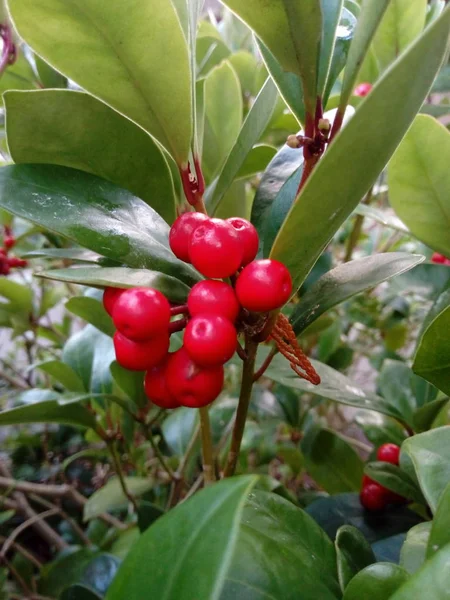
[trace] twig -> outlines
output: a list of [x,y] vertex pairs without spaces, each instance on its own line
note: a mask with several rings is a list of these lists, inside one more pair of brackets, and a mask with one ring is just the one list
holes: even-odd
[[273,359],[277,353],[279,349],[275,346],[274,346],[269,354],[264,361],[259,370],[255,373],[253,377],[253,381],[256,382],[265,372],[270,365]]
[[212,443],[211,430],[209,416],[208,407],[199,408],[202,445],[203,467],[205,485],[207,486],[215,481],[214,464],[214,460]]
[[56,514],[60,511],[57,509],[51,509],[41,513],[35,514],[20,525],[11,533],[4,544],[0,553],[0,557],[4,558],[9,548],[20,534],[23,531],[33,524]]
[[196,491],[200,488],[204,479],[204,473],[201,473],[189,491],[186,495],[182,500],[180,504],[184,502],[194,495]]
[[137,513],[138,508],[136,500],[134,496],[128,490],[120,461],[120,458],[116,450],[114,442],[109,442],[107,446],[110,452],[113,462],[115,471],[120,483],[120,485],[124,494],[132,504],[135,511]]
[[11,375],[10,375],[4,371],[0,371],[0,379],[3,379],[9,383],[16,388],[24,390],[28,390],[30,386],[27,384],[22,382]]
[[21,588],[22,588],[26,595],[26,597],[31,597],[29,596],[33,593],[32,592],[29,588],[24,580],[20,574],[12,564],[5,558],[7,557],[1,557],[7,568],[19,584]]
[[[361,234],[364,221],[364,215],[357,215],[355,219],[354,225],[347,242],[346,253],[344,258],[344,262],[348,262],[352,259],[352,255],[355,248],[357,244]],[[362,203],[362,204],[367,205],[371,204],[373,192],[373,186],[368,192]]]
[[[42,563],[32,553],[17,542],[13,542],[11,546],[15,550],[21,554],[29,561],[33,564],[39,569],[43,568],[42,567]],[[0,535],[0,542],[4,543],[8,539],[5,537]]]
[[154,440],[151,430],[149,433],[148,440],[149,440],[153,450],[161,465],[168,475],[172,480],[176,480],[177,478],[173,470],[167,463],[163,455]]

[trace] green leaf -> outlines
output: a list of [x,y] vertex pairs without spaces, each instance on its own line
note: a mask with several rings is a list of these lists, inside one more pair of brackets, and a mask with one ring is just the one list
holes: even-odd
[[340,18],[343,7],[343,0],[321,0],[321,8],[323,24],[322,25],[322,36],[320,52],[317,91],[320,96],[326,86],[336,42],[336,37]]
[[308,113],[314,115],[316,106],[319,51],[322,32],[322,19],[320,3],[313,0],[305,0],[301,2],[290,0],[273,0],[269,3],[263,0],[247,0],[244,4],[239,0],[221,0],[225,4],[252,28],[258,37],[263,41],[279,62],[284,70],[299,75],[302,80],[305,97],[305,106]]
[[355,416],[355,421],[363,430],[366,437],[374,446],[378,447],[385,443],[394,443],[400,446],[406,437],[406,433],[404,429],[398,422],[391,418],[377,413],[366,411],[359,411]]
[[41,370],[47,373],[66,388],[66,390],[76,392],[84,392],[85,388],[83,382],[75,371],[70,366],[59,360],[49,360],[36,366]]
[[[256,490],[248,496],[249,489],[255,484],[255,478],[246,476],[223,481],[206,489],[157,520],[141,537],[126,559],[108,593],[107,600],[116,600],[125,596],[130,600],[141,599],[144,594],[167,600],[201,598],[228,600],[235,598],[282,598],[286,600],[312,600],[319,597],[324,600],[333,600],[339,598],[339,590],[335,575],[335,553],[331,543],[320,529],[306,514],[291,503],[276,495]],[[159,557],[158,569],[150,572],[142,567],[156,551]],[[179,539],[185,539],[185,544],[179,544]]]
[[431,529],[426,550],[426,557],[430,558],[436,554],[440,550],[450,543],[450,482],[446,487],[440,498],[434,518],[431,524]]
[[345,524],[353,525],[359,529],[367,540],[372,544],[378,540],[382,540],[406,531],[419,522],[421,518],[404,506],[385,507],[381,520],[379,515],[366,511],[361,505],[358,493],[345,493],[319,499],[308,506],[307,511],[319,524],[330,537],[334,539],[338,529]]
[[369,543],[361,532],[355,527],[348,525],[343,525],[337,532],[335,541],[335,545],[337,557],[337,565],[339,581],[343,592],[349,583],[356,574],[366,567],[376,562],[375,556]]
[[72,546],[58,556],[55,560],[46,564],[42,570],[39,590],[41,593],[50,594],[54,597],[58,596],[68,586],[80,581],[86,568],[93,559],[100,555],[97,549],[81,548],[77,546]]
[[435,513],[441,496],[450,479],[450,427],[442,427],[425,433],[419,434],[407,439],[402,445],[400,464],[404,468],[404,462],[408,457],[412,462],[413,466],[422,491],[433,513]]
[[390,600],[409,600],[423,598],[427,600],[445,600],[448,596],[448,591],[450,587],[450,545],[448,545],[438,553],[430,560],[415,574],[390,597]]
[[[34,399],[33,403],[0,412],[0,425],[20,425],[30,423],[53,423],[64,424],[89,428],[95,428],[96,424],[95,417],[82,406],[75,404],[61,405],[58,401],[58,394],[45,390],[33,390],[34,394]],[[25,395],[19,394],[18,400]]]
[[[107,482],[105,486],[96,491],[88,500],[84,506],[83,513],[83,520],[86,522],[98,516],[103,513],[115,510],[123,507],[127,504],[128,500],[123,491],[118,477],[114,477]],[[139,496],[150,490],[153,486],[153,480],[149,477],[145,478],[139,477],[124,477],[125,484],[130,494],[134,496]]]
[[433,306],[425,321],[422,335],[417,346],[413,364],[413,368],[414,372],[433,384],[447,394],[450,394],[450,371],[449,367],[450,361],[449,330],[450,332],[450,287],[440,295]]
[[[378,83],[349,122],[335,139],[315,169],[289,213],[277,237],[270,256],[284,263],[291,271],[295,290],[299,287],[339,227],[354,209],[362,197],[375,181],[404,135],[427,94],[446,51],[450,18],[450,9],[446,8],[438,20],[429,26],[421,38],[406,51]],[[402,92],[408,88],[407,96]],[[364,136],[359,135],[364,130]]]
[[37,249],[21,254],[22,257],[27,258],[45,258],[59,260],[67,259],[79,262],[83,262],[97,264],[104,260],[102,256],[94,252],[80,248],[75,247],[71,248],[45,248]]
[[343,600],[386,600],[408,580],[408,573],[398,565],[387,562],[381,562],[369,566],[356,575],[349,584],[344,593]]
[[197,412],[183,407],[170,412],[169,416],[162,422],[162,431],[164,439],[171,451],[177,456],[182,456],[186,450],[195,428],[198,417]]
[[145,407],[148,402],[144,392],[143,380],[144,376],[143,372],[133,372],[121,367],[115,360],[110,366],[110,371],[115,382],[118,386],[134,404],[140,407]]
[[40,81],[44,88],[65,88],[67,85],[67,81],[65,77],[55,70],[38,55],[34,55],[34,60],[36,68],[37,73]]
[[[21,311],[29,313],[32,312],[33,306],[33,292],[29,286],[19,283],[5,277],[0,277],[0,296],[9,300],[10,304],[6,306],[18,312]],[[1,308],[5,308],[4,303]]]
[[17,165],[0,168],[0,206],[16,215],[42,226],[49,230],[62,235],[90,249],[119,262],[135,268],[148,268],[162,271],[191,283],[199,279],[194,270],[175,258],[168,245],[169,226],[153,209],[130,193],[98,177],[69,168],[50,165]]
[[264,144],[261,144],[254,146],[245,159],[236,176],[236,180],[250,178],[265,170],[267,166],[277,153],[277,149],[272,146]]
[[8,92],[4,97],[9,151],[15,163],[46,163],[75,168],[102,177],[131,192],[146,202],[170,224],[176,218],[172,178],[168,164],[160,148],[148,134],[135,124],[90,95],[82,92],[63,90],[41,90],[30,92]]
[[409,230],[399,218],[389,212],[389,213],[385,210],[381,210],[372,206],[361,203],[356,207],[354,213],[372,219],[386,227],[390,228],[405,234],[412,236],[411,232]]
[[[208,181],[212,180],[222,168],[236,141],[241,128],[243,108],[240,84],[236,74],[229,62],[224,61],[221,65],[213,69],[206,78],[204,92],[205,114],[202,165]],[[223,193],[228,189],[224,187]]]
[[449,397],[444,398],[440,398],[429,403],[416,410],[413,416],[413,429],[418,433],[424,432],[432,428],[433,423],[440,413],[449,402]]
[[[268,78],[253,104],[245,120],[237,138],[216,181],[206,193],[206,200],[208,211],[212,214],[216,212],[227,191],[238,174],[246,159],[254,145],[260,138],[267,126],[273,114],[278,98],[278,93],[276,88],[271,79]],[[208,92],[208,80],[206,83],[206,89]]]
[[344,112],[357,81],[357,77],[372,40],[384,14],[389,4],[393,0],[378,0],[374,2],[370,0],[364,0],[358,19],[357,24],[346,62],[339,104],[340,112]]
[[232,66],[236,72],[240,81],[242,91],[245,96],[254,96],[256,92],[255,72],[256,73],[259,65],[255,55],[245,50],[240,50],[230,55],[229,60]]
[[[90,93],[133,121],[154,136],[169,150],[180,165],[187,161],[192,137],[191,77],[187,44],[174,6],[166,0],[154,0],[150,2],[136,2],[132,9],[120,0],[79,0],[69,3],[62,0],[49,0],[44,4],[37,4],[31,0],[8,0],[12,19],[20,34],[32,48],[52,66]],[[39,28],[32,23],[41,23]]]
[[397,252],[392,252],[370,256],[342,264],[325,274],[307,291],[294,311],[290,319],[295,332],[298,335],[325,312],[355,295],[372,288],[389,279],[407,271],[423,261],[423,256]]
[[14,510],[6,510],[8,511],[4,511],[0,512],[0,525],[2,525],[11,519],[16,513],[16,511]]
[[437,251],[450,256],[450,237],[448,233],[450,226],[450,200],[447,193],[450,185],[450,175],[446,167],[445,157],[450,154],[450,132],[434,118],[424,115],[418,115],[392,159],[388,170],[389,198],[392,206],[400,218],[417,238]]
[[419,36],[425,25],[425,19],[427,8],[427,0],[391,0],[389,5],[379,26],[373,42],[376,56],[380,66],[384,69],[390,65],[398,56],[405,49]]
[[364,470],[365,474],[382,485],[384,487],[400,495],[409,500],[413,500],[418,503],[425,504],[424,498],[420,490],[412,479],[401,469],[397,466],[386,462],[380,462],[371,462],[366,465]]
[[425,563],[428,540],[430,535],[431,523],[429,522],[425,522],[417,525],[409,530],[405,541],[402,547],[400,555],[400,564],[408,573],[413,574]]
[[302,440],[301,448],[305,458],[306,467],[309,474],[326,492],[333,494],[359,490],[363,474],[363,463],[351,446],[330,430],[317,428],[313,428]]
[[106,335],[113,336],[115,329],[111,317],[106,312],[101,302],[93,298],[80,296],[71,298],[65,305],[65,308],[94,326]]
[[76,584],[65,589],[61,596],[61,600],[101,600],[101,596],[100,596],[95,593],[89,588],[83,585]]

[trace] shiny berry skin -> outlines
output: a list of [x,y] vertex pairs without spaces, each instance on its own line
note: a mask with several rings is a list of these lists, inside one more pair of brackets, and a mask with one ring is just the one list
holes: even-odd
[[368,95],[371,91],[373,87],[371,83],[365,82],[367,83],[362,83],[357,86],[354,90],[353,95],[355,96],[364,97]]
[[176,352],[170,355],[166,372],[167,384],[169,391],[179,403],[183,406],[194,408],[198,408],[206,406],[214,401],[219,395],[222,390],[224,381],[224,371],[223,366],[219,366],[207,369],[200,367],[193,362],[185,348],[183,347]]
[[173,253],[180,259],[186,262],[190,262],[189,253],[189,244],[193,233],[197,226],[209,220],[208,216],[202,213],[196,212],[189,212],[183,214],[176,219],[170,230],[169,237],[169,243]]
[[255,260],[245,267],[237,279],[236,288],[236,292],[238,300],[243,307],[254,312],[267,312],[282,307],[289,299],[292,292],[292,280],[289,271],[281,262],[271,259]]
[[399,465],[400,448],[398,445],[391,443],[386,443],[379,447],[377,453],[377,460],[390,463],[395,465]]
[[189,294],[188,299],[188,309],[191,316],[210,314],[220,315],[233,323],[237,318],[240,308],[236,295],[232,287],[224,282],[213,280],[203,280],[194,285]]
[[170,304],[164,295],[160,292],[151,288],[132,288],[124,291],[116,300],[113,312],[113,321],[117,329],[128,338],[135,341],[144,341],[168,331],[169,324],[171,316],[170,311]]
[[259,243],[259,237],[256,229],[248,220],[237,217],[233,217],[226,220],[237,230],[243,246],[243,258],[240,266],[245,266],[255,259],[258,251]]
[[362,484],[362,488],[363,488],[369,484],[372,483],[376,483],[375,481],[370,478],[366,475],[363,475]]
[[16,243],[16,239],[13,236],[9,235],[5,235],[3,243],[5,248],[8,249],[12,248],[15,244]]
[[435,252],[432,256],[431,258],[431,262],[438,264],[450,265],[450,259],[439,253]]
[[146,396],[155,404],[161,408],[166,409],[171,409],[178,408],[180,405],[170,393],[167,387],[166,375],[167,365],[167,361],[147,371],[144,380],[144,388]]
[[167,358],[169,347],[169,334],[163,334],[150,340],[143,342],[137,342],[129,339],[117,331],[114,335],[113,339],[117,362],[126,369],[133,371],[143,371],[151,368],[163,362]]
[[228,277],[234,274],[241,265],[243,256],[243,247],[238,233],[234,227],[226,221],[213,218],[197,227],[192,235],[189,248],[189,254],[191,262],[196,269],[206,277],[218,279]]
[[370,511],[377,511],[381,510],[386,507],[387,501],[387,490],[378,483],[374,482],[366,485],[362,490],[360,494],[360,500],[363,507]]
[[225,364],[232,357],[236,350],[237,342],[237,335],[236,330],[231,322],[222,316],[209,314],[211,315],[199,315],[192,318],[187,325],[184,336],[184,344],[185,348],[194,362],[202,367],[212,367]]
[[24,268],[28,266],[28,262],[26,260],[18,258],[19,257],[9,257],[7,260],[9,267],[14,268]]
[[104,289],[103,300],[103,305],[107,313],[112,317],[113,310],[117,299],[125,290],[121,288],[108,287]]

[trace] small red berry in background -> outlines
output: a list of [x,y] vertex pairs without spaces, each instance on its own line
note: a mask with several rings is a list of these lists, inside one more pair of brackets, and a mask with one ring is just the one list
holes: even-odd
[[386,507],[387,502],[387,498],[386,489],[379,484],[375,482],[371,483],[368,483],[362,490],[360,494],[360,500],[363,507],[370,511],[379,511]]
[[255,259],[259,246],[259,237],[256,229],[248,220],[238,217],[228,218],[227,220],[235,229],[238,233],[243,247],[243,256],[241,266],[245,266]]
[[138,342],[129,339],[118,331],[114,335],[113,339],[117,362],[126,369],[133,371],[144,371],[158,365],[166,359],[168,353],[170,340],[168,333],[158,336],[146,341]]
[[234,355],[237,345],[237,332],[233,325],[230,321],[219,315],[198,315],[191,319],[186,328],[184,336],[184,346],[189,355],[196,364],[202,367],[212,367],[225,364]]
[[212,314],[221,315],[233,323],[237,318],[240,308],[236,295],[232,287],[224,282],[213,280],[204,280],[194,285],[189,294],[188,299],[188,309],[191,316]]
[[439,253],[435,252],[432,256],[431,258],[431,262],[438,264],[450,265],[450,259]]
[[367,83],[362,83],[357,86],[354,90],[353,94],[354,96],[363,97],[367,96],[371,91],[373,87],[371,83],[365,82]]
[[167,387],[166,371],[167,369],[167,361],[155,367],[154,367],[146,372],[144,383],[144,389],[147,397],[155,404],[161,408],[166,409],[173,409],[179,407],[180,405],[175,399],[169,391]]
[[377,454],[377,460],[390,463],[395,465],[399,465],[400,448],[398,445],[391,443],[386,443],[379,447]]
[[106,311],[112,317],[113,310],[117,299],[125,290],[121,288],[108,287],[104,290],[103,299],[103,304]]
[[169,237],[169,243],[172,251],[181,261],[190,262],[189,251],[189,246],[192,235],[196,228],[201,224],[209,220],[208,216],[202,213],[196,212],[189,212],[183,214],[176,219],[170,230]]
[[119,295],[115,302],[113,312],[113,320],[116,327],[123,335],[132,340],[137,341],[142,341],[147,340],[168,330],[171,315],[169,302],[161,292],[151,288],[132,288],[124,291]]
[[255,260],[245,267],[238,277],[236,285],[236,292],[238,300],[243,307],[254,312],[268,312],[281,307],[289,300],[292,292],[292,280],[289,272],[286,266],[280,262],[272,259]]
[[5,235],[3,242],[4,243],[4,247],[9,250],[10,249],[15,245],[16,241],[15,237],[11,235]]
[[189,247],[189,254],[191,262],[196,269],[206,277],[219,279],[228,277],[234,274],[239,268],[242,262],[244,250],[239,235],[234,227],[228,222],[218,219],[213,218],[199,225],[195,230],[192,235]]
[[224,381],[224,371],[223,366],[219,366],[206,369],[200,367],[193,362],[185,348],[182,348],[169,356],[166,374],[166,378],[168,390],[179,403],[183,406],[194,408],[198,408],[206,406],[214,401],[221,393]]

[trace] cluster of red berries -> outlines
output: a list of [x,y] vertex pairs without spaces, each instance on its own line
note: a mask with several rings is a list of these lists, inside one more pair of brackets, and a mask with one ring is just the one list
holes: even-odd
[[434,252],[431,258],[431,262],[437,264],[441,264],[445,265],[450,266],[450,259],[440,253]]
[[[403,504],[408,501],[403,497],[387,489],[377,482],[364,475],[362,483],[362,489],[360,495],[361,504],[369,511],[377,511],[381,510],[390,504]],[[399,466],[400,447],[392,443],[386,443],[379,447],[377,454],[377,461],[386,462]]]
[[[134,288],[128,289],[106,288],[103,299],[105,309],[110,314],[117,329],[113,339],[117,360],[124,368],[146,372],[144,384],[146,395],[158,406],[168,409],[184,406],[198,408],[210,404],[221,392],[224,380],[224,365],[236,352],[238,336],[246,316],[252,313],[266,313],[280,308],[289,298],[292,292],[292,282],[288,269],[276,260],[254,260],[258,250],[259,241],[257,231],[246,219],[236,218],[225,220],[210,218],[199,212],[189,212],[180,216],[171,228],[169,239],[171,249],[179,259],[193,264],[202,275],[211,278],[197,283],[189,293],[187,305],[171,307],[166,297],[160,292],[151,288]],[[183,348],[169,354],[170,333],[185,328]],[[181,319],[170,321],[173,315],[182,315]],[[231,284],[218,280],[230,277]]]
[[5,225],[4,230],[3,245],[0,249],[0,275],[8,276],[12,268],[23,268],[27,266],[27,261],[10,255],[10,252],[16,243],[16,240],[12,233],[11,228]]

